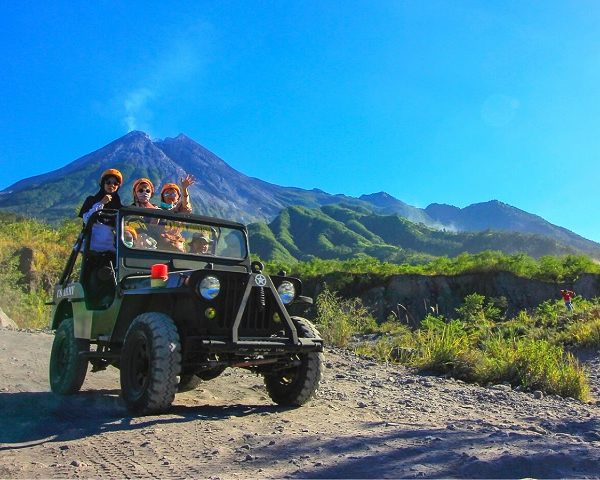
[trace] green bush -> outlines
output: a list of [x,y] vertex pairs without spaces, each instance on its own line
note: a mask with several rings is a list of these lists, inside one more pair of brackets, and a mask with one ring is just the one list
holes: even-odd
[[[559,301],[544,302],[532,316],[523,310],[514,317],[505,321],[494,308],[486,312],[486,308],[494,303],[476,295],[465,298],[465,302],[458,310],[463,318],[447,321],[444,317],[429,315],[422,322],[419,329],[414,331],[394,320],[389,320],[380,327],[379,331],[386,333],[374,342],[365,342],[356,348],[357,353],[365,354],[387,362],[398,362],[432,372],[449,374],[457,378],[482,384],[509,382],[513,387],[520,386],[527,390],[541,390],[549,394],[555,394],[585,400],[589,397],[589,388],[584,370],[571,354],[565,352],[563,345],[596,347],[600,345],[600,301],[580,300],[579,312],[574,315],[567,315]],[[482,334],[481,325],[492,326]]]
[[537,306],[535,313],[536,325],[545,328],[555,328],[559,323],[560,316],[564,313],[565,308],[556,301],[552,300],[548,300]]
[[44,304],[50,300],[50,295],[42,289],[31,292],[28,292],[24,287],[19,285],[19,281],[21,276],[13,271],[0,273],[0,306],[7,315],[21,328],[44,328],[48,325],[50,313],[50,307]]
[[557,394],[563,396],[586,400],[589,395],[589,389],[584,370],[571,354],[565,352],[561,346],[554,345],[544,340],[534,340],[525,338],[509,340],[499,338],[490,341],[484,345],[482,358],[483,362],[474,368],[474,379],[482,384],[508,381],[514,386],[520,385],[527,390],[541,390],[549,394]]
[[318,295],[316,302],[316,307],[317,315],[316,322],[325,341],[330,344],[342,347],[347,347],[354,333],[366,333],[375,331],[377,327],[376,321],[358,298],[352,299],[342,299],[335,293],[326,288]]
[[359,343],[354,348],[355,353],[375,358],[380,361],[385,362],[393,362],[405,364],[411,364],[416,354],[416,338],[413,331],[407,326],[394,321],[389,320],[380,326],[378,330],[381,336],[374,341],[364,341]]
[[495,323],[500,321],[502,317],[502,310],[495,305],[492,301],[486,301],[486,297],[476,293],[465,296],[463,305],[457,308],[456,311],[468,332],[474,335],[478,338],[485,338],[489,333]]
[[600,318],[595,318],[591,319],[578,321],[568,326],[561,339],[565,344],[585,348],[600,348]]
[[438,373],[448,373],[458,368],[462,368],[461,359],[470,348],[471,339],[462,322],[455,320],[445,323],[442,318],[429,315],[422,321],[422,327],[416,334],[415,342],[417,352],[411,361],[417,367]]
[[377,332],[387,334],[399,336],[410,334],[413,333],[409,326],[404,323],[394,314],[389,316],[383,323],[379,324],[376,328]]
[[505,339],[509,339],[518,338],[526,336],[530,337],[535,336],[534,329],[535,331],[535,319],[525,311],[520,311],[516,316],[501,323],[495,324],[491,331],[492,335],[497,335]]
[[[575,281],[582,273],[600,273],[600,266],[588,257],[581,255],[545,256],[537,260],[523,253],[508,255],[498,251],[488,250],[475,254],[463,253],[451,258],[444,256],[435,257],[413,251],[400,253],[391,257],[384,261],[362,253],[348,259],[327,259],[313,258],[307,261],[287,261],[288,271],[301,278],[307,278],[321,276],[336,272],[356,275],[367,274],[390,275],[411,274],[434,275],[454,275],[477,272],[506,271],[522,277],[554,282]],[[281,265],[281,261],[267,262],[268,271],[278,271],[276,266],[271,270],[270,265]]]
[[[50,299],[50,289],[57,280],[65,263],[81,224],[80,221],[65,222],[60,227],[56,228],[34,220],[24,219],[18,220],[1,217],[0,222],[0,305],[7,315],[22,328],[39,328],[46,327],[49,321],[50,307],[44,304]],[[32,279],[26,279],[19,269],[19,252],[24,247],[32,248],[33,260],[31,267]]]

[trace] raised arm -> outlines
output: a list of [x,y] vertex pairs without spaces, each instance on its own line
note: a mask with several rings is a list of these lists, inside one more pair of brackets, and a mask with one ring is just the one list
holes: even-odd
[[181,211],[192,213],[192,208],[188,188],[195,183],[196,183],[196,179],[193,175],[187,174],[186,177],[182,178],[180,182],[182,187]]

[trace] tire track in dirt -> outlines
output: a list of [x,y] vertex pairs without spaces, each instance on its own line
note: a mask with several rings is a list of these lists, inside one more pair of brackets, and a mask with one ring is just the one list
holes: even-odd
[[[505,384],[484,388],[451,379],[419,376],[402,367],[377,364],[342,350],[327,349],[322,387],[313,401],[300,409],[283,409],[269,402],[261,378],[239,369],[227,369],[220,378],[202,384],[198,390],[177,395],[172,409],[167,414],[131,418],[118,395],[118,371],[112,369],[87,376],[81,394],[60,398],[47,391],[47,362],[51,335],[0,330],[0,412],[1,478],[173,478],[190,477],[213,478],[336,478],[541,477],[600,478],[600,409],[596,403],[586,404],[569,399],[515,391]],[[596,368],[600,364],[596,351],[587,361]],[[591,375],[593,392],[598,392],[598,375]]]

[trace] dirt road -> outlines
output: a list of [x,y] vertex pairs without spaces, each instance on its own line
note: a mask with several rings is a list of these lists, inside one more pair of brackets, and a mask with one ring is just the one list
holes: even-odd
[[[484,478],[555,477],[600,478],[600,406],[557,397],[518,392],[502,385],[484,388],[449,379],[417,376],[402,368],[363,361],[348,352],[336,350],[325,352],[326,371],[318,397],[303,408],[288,410],[275,406],[267,397],[261,378],[237,369],[228,369],[222,376],[201,386],[198,390],[177,395],[172,411],[161,416],[130,417],[119,397],[118,371],[114,369],[87,375],[81,394],[61,398],[48,392],[47,371],[52,335],[0,329],[0,478],[285,478],[434,478],[441,477]],[[598,356],[589,359],[593,380],[593,393],[598,397]]]

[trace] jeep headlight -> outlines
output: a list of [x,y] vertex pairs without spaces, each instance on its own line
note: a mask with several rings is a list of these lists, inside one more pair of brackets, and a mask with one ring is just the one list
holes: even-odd
[[279,295],[282,303],[286,305],[292,302],[295,297],[296,293],[295,287],[291,282],[287,281],[283,281],[277,289]]
[[203,278],[199,283],[197,287],[197,291],[203,298],[207,300],[211,300],[215,298],[219,294],[220,288],[220,282],[218,278],[214,276],[210,275]]

